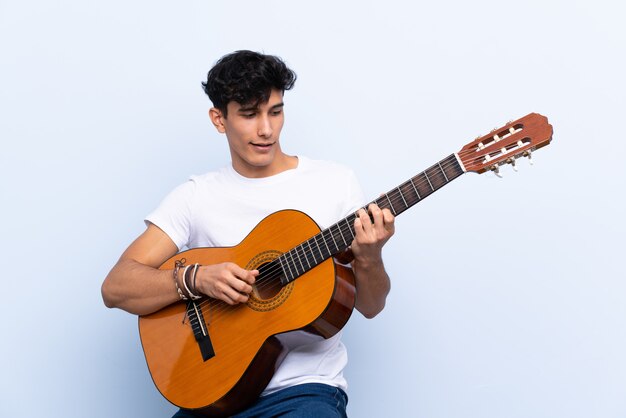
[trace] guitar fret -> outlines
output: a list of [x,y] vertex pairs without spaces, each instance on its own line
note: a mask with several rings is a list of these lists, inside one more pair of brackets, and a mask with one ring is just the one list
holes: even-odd
[[289,252],[287,252],[283,254],[282,257],[284,257],[285,263],[286,264],[292,279],[292,281],[296,277],[293,272],[292,268],[289,261]]
[[292,263],[290,262],[289,261],[289,252],[285,252],[287,253],[283,254],[285,257],[285,262],[287,265],[288,270],[289,268],[289,274],[291,274],[291,280],[295,280],[296,277],[298,277],[297,275],[293,273],[293,271],[291,267]]
[[445,172],[441,166],[441,165],[439,162],[438,165],[447,182],[449,182],[449,180],[446,174],[445,173]]
[[288,271],[288,273],[291,277],[290,276],[290,281],[295,279],[296,277],[293,272],[289,262],[288,254],[290,253],[286,252],[282,254],[281,257],[283,259]]
[[423,173],[429,184],[432,190],[432,191],[436,191],[435,190],[430,180],[426,171],[423,172]]
[[388,194],[385,194],[385,196],[390,205],[390,208],[393,214],[395,215],[398,213],[395,210],[391,201],[389,198]]
[[311,248],[311,243],[308,241],[303,241],[302,246],[303,250],[305,245],[309,246],[308,252],[306,249],[305,252],[306,262],[309,267],[309,270],[311,270],[311,262],[310,260],[312,256],[313,258],[313,267],[315,267],[315,254],[313,254],[313,250]]
[[[334,224],[334,225],[330,227],[332,234],[335,239],[336,245],[336,250],[333,252],[336,253],[341,250],[342,246],[341,247],[341,242],[345,242],[341,229],[338,224]],[[347,246],[347,243],[343,245]]]
[[[309,253],[311,257],[313,262],[313,266],[311,267],[315,267],[317,264],[318,263],[316,258],[314,250],[311,244],[311,239],[308,240],[304,242],[309,246]],[[307,256],[307,260],[309,259]],[[310,265],[310,262],[309,263]]]
[[397,189],[404,203],[406,209],[407,208],[409,207],[409,206],[406,201],[400,188],[398,186]]
[[324,259],[323,254],[319,245],[317,241],[317,237],[319,234],[315,236],[314,235],[313,239],[315,243],[317,248],[320,255],[321,260],[323,260]]
[[313,261],[312,267],[314,267],[322,261],[323,261],[323,259],[319,253],[319,258],[315,253],[315,248],[317,248],[312,245],[312,239],[314,243],[315,236],[307,241],[308,244],[310,249],[310,253]]
[[347,247],[348,245],[345,239],[341,230],[341,227],[338,226],[337,229],[338,229],[345,246]]
[[[337,244],[333,235],[334,235],[331,230],[332,227],[331,226],[328,230],[330,233],[331,238],[335,246],[335,249],[338,249],[339,248]],[[331,253],[332,255],[332,252]]]
[[455,153],[448,158],[448,166],[447,164],[448,172],[450,176],[451,181],[464,173],[464,169],[462,168],[460,160],[458,160],[458,157]]
[[399,186],[399,189],[402,195],[407,206],[407,209],[412,206],[419,201],[419,200],[414,188],[413,188],[408,180]]
[[293,268],[295,272],[296,273],[294,277],[296,277],[300,276],[300,273],[298,271],[298,267],[296,261],[295,262],[293,251],[294,251],[293,249],[288,252],[288,253],[291,259],[290,265],[294,267]]
[[[293,263],[298,274],[298,276],[301,276],[304,272],[304,267],[302,264],[302,260],[300,260],[300,256],[298,254],[298,247],[295,247],[289,252],[293,254],[291,254],[291,258],[295,261]],[[300,263],[300,267],[302,267],[302,271],[298,271],[298,262]]]
[[303,251],[305,255],[305,259],[307,262],[307,263],[309,270],[311,269],[311,265],[309,261],[308,254],[309,254],[305,249],[303,245],[307,243],[306,241],[301,245],[303,250]]
[[319,234],[323,240],[324,243],[328,252],[327,256],[330,256],[332,253],[324,236],[323,237],[324,230],[323,232]]
[[412,178],[410,179],[409,180],[419,200],[421,200],[421,197],[414,183]]
[[284,267],[284,265],[282,259],[282,254],[278,259],[281,266],[282,272],[283,270],[283,276],[287,279],[287,283],[288,282],[292,281],[294,277],[293,278],[293,274],[290,280],[288,276],[287,278],[287,272]]
[[440,166],[436,165],[432,167],[427,171],[430,171],[430,177],[434,186],[437,190],[438,189],[442,187],[448,183],[447,177],[443,171]]
[[354,240],[355,236],[353,231],[352,229],[352,225],[348,220],[347,218],[344,218],[343,221],[346,224],[347,228],[350,233],[351,237],[351,241]]
[[[302,275],[306,270],[302,262],[301,256],[298,253],[297,247],[295,247],[296,254],[296,258],[297,258],[302,268]],[[301,248],[301,245],[300,246]]]

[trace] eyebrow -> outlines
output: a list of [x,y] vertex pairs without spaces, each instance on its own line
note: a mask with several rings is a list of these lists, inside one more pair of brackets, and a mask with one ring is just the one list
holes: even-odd
[[[250,106],[243,106],[238,109],[238,112],[258,111],[258,105],[254,105]],[[279,108],[284,107],[284,102],[281,102],[274,105],[269,109],[271,110],[275,110]]]

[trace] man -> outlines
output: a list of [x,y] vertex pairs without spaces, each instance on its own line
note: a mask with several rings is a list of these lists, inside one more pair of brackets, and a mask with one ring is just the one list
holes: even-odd
[[[390,286],[381,255],[383,245],[394,234],[394,217],[389,211],[370,204],[367,212],[361,208],[363,201],[360,189],[351,171],[337,164],[289,155],[282,151],[280,136],[284,121],[284,91],[293,88],[296,76],[279,58],[248,51],[238,51],[221,58],[209,72],[204,88],[213,104],[208,116],[218,132],[227,135],[232,164],[221,170],[192,178],[169,194],[157,209],[146,218],[147,229],[126,250],[101,285],[105,306],[118,308],[140,315],[152,313],[183,298],[199,295],[220,300],[230,305],[246,303],[259,272],[229,262],[198,267],[190,281],[190,270],[158,270],[159,266],[183,248],[235,246],[266,216],[280,209],[296,209],[308,214],[323,228],[358,210],[358,216],[354,222],[355,238],[350,247],[351,265],[354,273],[357,294],[356,309],[368,318],[374,317],[383,309]],[[342,373],[347,361],[346,349],[340,340],[341,332],[325,341],[299,330],[281,336],[283,345],[289,352],[257,402],[236,416],[344,417],[347,400],[345,380]],[[194,416],[192,411],[180,410],[175,417]]]

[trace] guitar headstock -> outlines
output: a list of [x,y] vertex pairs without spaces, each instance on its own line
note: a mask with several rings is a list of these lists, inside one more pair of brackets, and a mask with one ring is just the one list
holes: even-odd
[[510,122],[504,126],[494,130],[487,135],[478,138],[465,146],[458,152],[458,156],[467,171],[482,173],[488,170],[497,171],[499,166],[505,164],[515,164],[515,159],[524,156],[529,156],[532,151],[549,144],[552,139],[553,129],[546,117],[536,113],[532,113],[515,121]]

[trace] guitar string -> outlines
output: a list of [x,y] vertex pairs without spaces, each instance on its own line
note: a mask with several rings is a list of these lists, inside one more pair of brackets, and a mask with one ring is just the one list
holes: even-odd
[[[348,237],[350,242],[354,239],[353,224],[354,219],[357,217],[355,212],[320,232],[314,236],[302,242],[295,247],[283,254],[292,253],[298,261],[293,261],[284,260],[288,265],[289,269],[292,265],[298,274],[301,268],[308,270],[303,264],[311,265],[308,261],[311,258],[315,265],[317,262],[316,251],[324,259],[329,258],[331,255],[324,256],[323,252],[317,239],[318,235],[324,241],[322,249],[328,241],[325,236],[329,236],[330,239],[339,238],[333,233],[333,229],[338,232],[346,247],[350,245],[345,241],[345,237]],[[421,175],[420,174],[406,181],[394,189],[391,190],[374,201],[382,208],[389,208],[388,201],[395,208],[400,208],[402,212],[423,199],[416,190],[430,183],[429,179],[424,176],[417,182],[411,180]],[[410,198],[400,190],[407,188],[414,193],[418,200],[408,205],[405,200]],[[276,270],[280,270],[283,268],[275,262],[275,269],[265,271],[265,275],[274,274]],[[448,169],[454,166],[455,161],[448,161],[441,165],[442,168]],[[423,191],[424,198],[435,191],[437,189],[432,188],[426,192]],[[434,173],[438,175],[443,179],[443,173]],[[437,164],[426,170],[427,171],[432,168],[438,168]],[[400,214],[394,208],[395,215]],[[306,250],[305,245],[308,245],[309,250]],[[411,181],[415,187],[415,190],[411,185]],[[340,246],[335,245],[338,250]],[[445,185],[449,181],[446,179]],[[312,240],[315,245],[311,245]]]
[[[340,233],[349,232],[352,236],[352,222],[349,224],[345,221],[346,226],[339,225],[342,222],[352,217],[351,222],[356,217],[354,213],[347,217],[309,239],[290,250],[287,252],[296,252],[295,256],[300,260],[298,260],[302,265],[302,257],[307,255],[307,251],[304,247],[304,244],[307,243],[316,236],[321,235],[323,240],[323,233],[328,231],[329,235],[333,234],[330,228],[338,224]],[[390,199],[390,203],[392,206],[399,207],[404,203],[404,198],[400,190],[403,186],[407,186],[414,179],[425,173],[432,168],[437,168],[438,164],[435,164],[428,169],[408,180],[396,188],[387,193],[375,201],[373,202],[382,201],[380,205],[382,208],[386,207],[385,202],[386,199]],[[258,291],[273,285],[271,280],[281,276],[282,267],[278,263],[274,263],[275,269],[266,271],[263,279],[264,283],[258,283],[257,287]],[[454,155],[452,155],[441,161],[445,162],[440,165],[442,169],[447,169],[455,165],[456,160],[450,158]],[[416,187],[425,186],[429,181],[427,177],[423,176],[417,184],[414,183]],[[206,306],[206,304],[210,304],[212,298],[207,298],[207,299],[199,303],[200,307]],[[211,312],[215,320],[219,319],[221,310]],[[299,273],[297,263],[293,260],[293,266],[297,273]],[[424,195],[424,198],[438,189],[431,189],[428,193]],[[233,305],[224,304],[224,309],[228,309],[233,307]],[[316,262],[315,254],[310,253],[313,257],[314,263]],[[422,200],[421,198],[410,206],[417,203]],[[404,205],[404,210],[408,209],[407,205]],[[453,161],[445,161],[444,161],[450,159]],[[331,257],[329,255],[326,259]],[[438,186],[439,188],[443,186]]]
[[[430,182],[424,173],[433,168],[438,168],[440,163],[442,169],[448,169],[457,165],[456,159],[451,155],[438,164],[432,166],[393,189],[372,202],[380,202],[379,206],[382,208],[388,207],[387,203],[389,203],[394,207],[401,207],[405,210],[422,200],[416,193],[417,201],[408,206],[405,204],[405,200],[400,189],[404,186],[408,186],[413,179],[422,176],[417,184],[414,180],[413,182],[416,188],[429,184],[430,190],[428,194],[424,194],[424,198],[432,193],[447,183],[447,181],[441,186],[435,189],[430,186]],[[300,267],[305,268],[301,275],[308,271],[304,266],[303,257],[308,258],[307,254],[311,254],[315,263],[316,261],[315,255],[305,249],[303,245],[319,235],[325,240],[323,233],[328,231],[328,235],[332,235],[331,227],[338,225],[341,236],[353,236],[353,222],[356,217],[356,213],[352,213],[343,219],[327,228],[288,251],[286,253],[295,251],[295,256],[302,266],[297,266],[296,261],[291,260],[295,270],[299,274]],[[257,292],[274,285],[271,281],[276,279],[282,275],[282,268],[279,263],[275,263],[276,258],[274,261],[275,268],[268,270],[264,272],[263,283],[256,284]],[[224,302],[224,309],[212,310],[213,322],[219,319],[222,310],[234,307]],[[208,298],[198,303],[198,307],[202,308],[209,304],[213,298]],[[331,254],[316,264],[317,265],[331,257]],[[440,173],[435,173],[442,177],[444,176]],[[346,221],[351,218],[350,224]],[[345,225],[339,225],[343,222]],[[324,255],[318,250],[322,256]]]
[[[208,307],[213,318],[213,322],[219,321],[223,319],[223,314],[226,314],[237,305],[230,305],[224,302],[218,302],[221,304],[214,308],[210,306],[216,300],[212,298],[207,298],[197,304],[202,309],[208,305]],[[266,288],[273,285],[272,280],[272,276],[276,277],[275,272],[280,273],[280,268],[277,264],[277,269],[266,271],[263,283],[259,282],[257,285],[257,291],[261,291]],[[289,234],[290,230],[296,227],[291,227],[293,228],[284,229],[282,233],[285,234]],[[296,248],[297,256],[300,257],[304,254],[300,250]],[[344,228],[346,231],[348,228]],[[400,201],[396,198],[395,200]],[[196,322],[194,325],[197,326]]]
[[[439,168],[441,172],[433,174],[441,177],[446,170],[458,165],[458,162],[454,154],[451,155],[414,176],[370,203],[377,203],[381,209],[386,208],[392,209],[396,207],[403,208],[402,212],[407,209],[416,204],[448,183],[447,178],[445,183],[435,189],[432,185],[431,181],[428,176],[428,171]],[[315,264],[312,268],[320,264],[327,259],[332,257],[332,253],[318,263],[313,250],[308,252],[303,246],[315,238],[316,245],[318,245],[316,237],[320,235],[325,242],[324,233],[332,237],[333,235],[331,228],[338,228],[341,236],[353,236],[353,222],[356,217],[356,212],[355,212],[299,244],[281,255],[295,251],[291,264],[287,269],[288,270],[293,266],[298,276],[305,274],[310,269],[306,269],[300,275],[299,270],[302,270],[293,259],[295,255],[302,266],[304,268],[303,257],[305,257],[304,261],[308,260],[308,256],[310,253]],[[211,311],[212,323],[221,319],[223,315],[228,313],[238,306],[238,304],[231,305],[213,298],[207,297],[198,303],[198,307],[202,309],[213,302],[224,305],[222,307]],[[263,290],[275,284],[270,282],[282,276],[283,268],[279,263],[274,262],[279,258],[272,260],[275,267],[264,272],[263,283],[260,282],[256,285],[257,291]],[[415,192],[418,200],[407,206],[406,201],[401,189],[405,187],[414,187],[417,189],[428,184],[431,189],[428,193],[424,193],[423,197]],[[462,151],[456,154],[461,160],[468,155],[476,153],[477,149],[469,149],[464,152]],[[495,164],[501,159],[494,159],[490,164]],[[323,256],[321,249],[318,249],[319,254]],[[482,157],[477,155],[475,159],[479,159]],[[346,220],[351,219],[350,225]],[[346,226],[339,225],[342,223],[346,224]],[[494,154],[500,154],[497,150]],[[465,161],[463,165],[468,165]],[[386,203],[390,204],[390,208]]]
[[[431,186],[430,182],[424,174],[429,170],[437,167],[437,164],[408,180],[396,188],[390,191],[375,201],[374,202],[383,201],[379,204],[382,208],[386,207],[385,198],[390,200],[390,206],[400,207],[402,203],[405,203],[401,188],[408,185],[411,181],[417,177],[420,181],[414,186],[419,187],[428,184]],[[324,240],[325,239],[323,233],[328,232],[330,236],[333,232],[329,230],[334,226],[338,225],[341,234],[349,232],[352,236],[352,222],[356,216],[354,213],[347,217],[309,239],[290,250],[287,252],[296,252],[295,257],[297,257],[299,262],[302,264],[302,257],[304,256],[308,258],[307,254],[311,254],[315,263],[317,262],[315,255],[305,249],[303,245],[320,234]],[[258,283],[256,288],[260,290],[272,285],[271,280],[280,277],[282,268],[278,263],[274,263],[275,267],[274,270],[269,270],[265,272],[264,283]],[[220,316],[220,311],[224,309],[229,309],[235,307],[224,303],[224,308],[213,312],[214,320],[218,320]],[[452,167],[456,161],[443,161],[453,156],[451,156],[441,161],[445,162],[441,165],[442,170]],[[209,298],[199,304],[202,307],[211,302],[211,298]],[[403,210],[405,210],[422,200],[418,195],[419,200],[409,206],[405,204]],[[432,188],[428,193],[424,195],[424,198],[432,193],[442,186],[438,186],[437,189]],[[292,260],[296,272],[299,273],[299,269],[296,262]],[[339,225],[343,220],[346,226]],[[351,218],[350,224],[345,220]],[[419,178],[420,175],[424,175],[423,177]],[[308,248],[311,248],[310,243]],[[302,274],[306,273],[304,270]],[[304,265],[300,266],[304,268]]]
[[[377,203],[382,208],[387,207],[384,201],[385,197],[390,205],[389,209],[398,214],[394,209],[394,202],[399,206],[401,198],[404,208],[400,213],[417,203],[443,186],[438,186],[435,190],[428,176],[428,171],[434,168],[438,165],[446,180],[445,186],[449,181],[445,174],[445,168],[449,168],[457,163],[456,157],[462,160],[464,166],[467,168],[468,162],[463,159],[473,153],[474,155],[473,162],[483,164],[496,164],[507,158],[518,158],[521,151],[507,156],[508,151],[506,151],[508,146],[516,143],[507,138],[508,145],[502,144],[504,146],[499,149],[488,154],[494,160],[481,162],[480,159],[485,157],[480,155],[480,150],[475,147],[470,148],[465,151],[461,151],[448,157],[444,158],[444,166],[442,166],[441,161],[406,181],[396,188],[384,194],[384,198],[381,197],[369,203]],[[345,245],[345,238],[342,232],[349,232],[354,239],[353,226],[353,222],[356,217],[356,213],[353,213],[310,238],[287,252],[290,253],[295,249],[296,255],[304,270],[304,267],[298,247],[302,247],[302,255],[307,256],[306,262],[311,269],[331,257],[331,254],[324,258],[316,238],[317,236],[321,236],[327,246],[326,240],[323,233],[327,233],[334,240],[331,228],[337,225]],[[238,305],[229,305],[222,301],[206,297],[206,301],[202,301],[198,304],[201,309],[208,304],[209,308],[213,299],[217,303],[225,306],[221,309],[209,313],[213,319],[211,322],[219,321],[220,317],[234,311]],[[275,263],[276,259],[271,261],[274,263],[275,269],[267,272],[263,280],[267,281],[267,285],[264,287],[260,282],[257,286],[257,290],[272,285],[271,281],[281,276],[281,271],[285,272],[283,266]],[[408,205],[407,204],[401,189],[410,184],[414,189],[418,200]],[[313,239],[323,260],[318,263],[316,259],[310,243],[311,239]],[[419,194],[417,190],[420,186],[424,186],[428,182],[432,190],[425,194],[423,198]],[[308,243],[315,266],[311,267],[308,262],[308,258],[307,252],[304,247],[304,243]],[[292,262],[297,274],[299,272],[295,262],[292,254]],[[198,326],[198,319],[190,321],[192,326]],[[419,176],[423,176],[423,179],[418,178],[418,184],[415,184],[414,179]],[[340,225],[341,221],[345,223],[347,227]],[[503,154],[501,149],[506,149]],[[302,274],[309,270],[305,269]],[[458,175],[464,174],[467,170]],[[474,154],[479,151],[479,155]],[[289,270],[292,267],[288,265]],[[338,248],[335,241],[335,246]],[[300,276],[300,273],[296,278]],[[223,315],[218,314],[223,313]]]
[[[307,266],[310,267],[309,259],[317,263],[316,251],[323,259],[328,258],[330,254],[324,256],[323,251],[319,246],[320,244],[317,240],[318,236],[326,243],[331,240],[326,238],[327,236],[331,239],[337,235],[333,230],[339,232],[346,247],[350,245],[345,239],[346,235],[350,243],[354,238],[352,226],[357,214],[353,213],[352,214],[334,224],[307,240],[302,242],[285,254],[289,253],[297,260],[281,260],[289,264],[288,268],[294,267],[294,269],[298,274],[301,269],[308,270]],[[403,210],[407,209],[406,201],[399,189],[409,187],[410,179],[406,182],[386,194],[375,201],[382,208],[387,207],[387,199],[392,200],[391,204],[395,207],[403,206]],[[419,189],[429,181],[422,178],[416,185]],[[274,274],[274,270],[265,270],[265,277]],[[279,270],[282,268],[275,262],[275,270]],[[420,196],[415,191],[415,198]],[[308,245],[309,250],[306,250],[305,245]],[[340,245],[335,245],[339,250]],[[449,168],[450,164],[444,167]],[[428,193],[432,193],[431,189]],[[423,192],[424,196],[427,193]],[[298,262],[301,264],[299,267]]]

